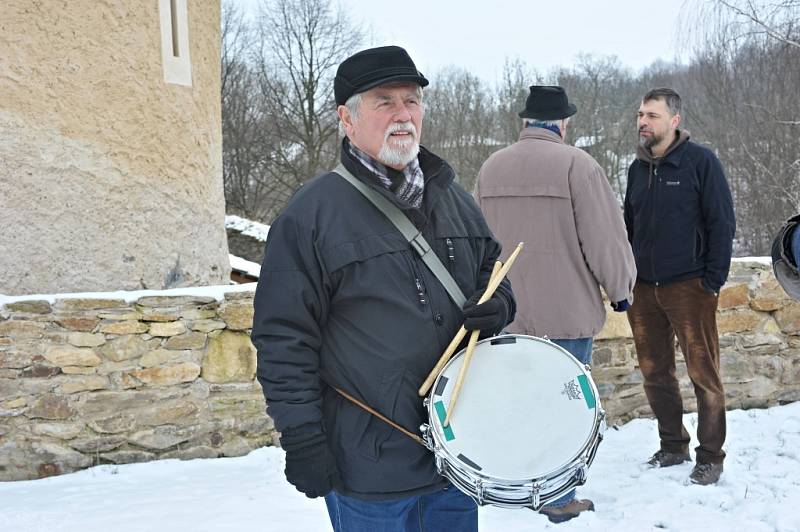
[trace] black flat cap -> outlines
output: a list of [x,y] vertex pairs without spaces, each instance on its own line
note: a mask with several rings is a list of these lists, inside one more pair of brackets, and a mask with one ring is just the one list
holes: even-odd
[[334,89],[336,104],[343,105],[354,94],[359,93],[389,82],[401,82],[405,81],[416,83],[423,87],[427,86],[429,82],[418,70],[406,50],[397,46],[385,46],[363,50],[347,58],[339,65],[334,82]]
[[558,86],[530,86],[530,93],[526,101],[526,107],[518,114],[522,118],[528,118],[540,120],[557,120],[566,118],[573,115],[577,112],[577,108],[574,104],[569,103],[566,93],[562,87]]

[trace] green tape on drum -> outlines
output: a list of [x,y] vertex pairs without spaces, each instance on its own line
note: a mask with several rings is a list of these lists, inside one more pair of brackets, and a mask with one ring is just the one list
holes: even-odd
[[454,435],[451,426],[449,425],[445,427],[444,424],[446,417],[446,411],[442,401],[436,401],[434,405],[436,412],[443,429],[444,434],[446,441],[450,441],[454,439]]
[[586,375],[579,375],[577,378],[584,396],[585,401],[589,409],[594,409],[596,405],[596,400],[591,386]]

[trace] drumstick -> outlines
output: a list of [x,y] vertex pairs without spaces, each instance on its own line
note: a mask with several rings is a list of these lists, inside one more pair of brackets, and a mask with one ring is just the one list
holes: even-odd
[[[466,329],[462,326],[457,333],[418,391],[419,396],[425,396],[443,367],[449,360],[466,333]],[[483,303],[491,297],[498,286],[507,273],[523,246],[521,241],[515,250],[509,257],[496,276],[491,277],[486,289],[478,304]]]
[[474,348],[479,336],[480,330],[474,330],[470,336],[462,365],[452,392],[445,419],[443,423],[443,427],[449,426],[450,419],[454,410],[459,393],[461,388],[468,368],[471,361]]
[[[443,428],[449,426],[450,419],[454,410],[465,377],[472,359],[473,352],[481,330],[474,330],[471,334],[467,345],[464,357],[456,382],[452,391],[449,404],[447,408],[447,413],[443,424]],[[498,274],[499,267],[501,266],[501,262],[497,260],[490,277],[490,283]],[[481,300],[485,300],[482,296]]]
[[[437,363],[424,382],[418,392],[420,396],[426,395],[435,378],[440,372],[445,363],[450,359],[466,333],[466,329],[462,326],[456,334]],[[496,260],[487,285],[487,291],[492,280],[497,274],[502,266],[502,261]]]
[[[471,361],[473,351],[476,343],[479,336],[480,330],[474,330],[470,336],[466,350],[464,359],[451,395],[451,397],[443,427],[447,427],[449,424],[450,417],[463,382],[466,373],[466,369]],[[491,282],[498,274],[502,266],[502,262],[497,260],[494,265],[487,287],[491,284]],[[482,295],[481,300],[484,300]]]

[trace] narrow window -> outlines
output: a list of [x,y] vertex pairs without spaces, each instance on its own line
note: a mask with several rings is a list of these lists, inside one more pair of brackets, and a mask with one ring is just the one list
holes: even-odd
[[178,30],[177,5],[177,0],[170,0],[171,31],[172,41],[172,52],[174,57],[180,57],[178,37]]
[[187,0],[158,0],[161,40],[162,59],[165,82],[173,84],[192,86],[192,73],[190,57],[188,14],[187,9]]

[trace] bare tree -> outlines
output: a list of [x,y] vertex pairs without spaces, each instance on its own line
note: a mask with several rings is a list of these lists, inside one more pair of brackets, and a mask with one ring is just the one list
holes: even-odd
[[800,49],[800,40],[796,37],[798,23],[800,19],[800,1],[796,0],[763,1],[753,0],[716,0],[716,7],[718,11],[724,11],[733,16],[732,23],[737,25],[744,34],[757,34],[762,33],[770,38]]
[[501,80],[495,90],[497,105],[497,124],[498,128],[497,135],[498,140],[506,144],[510,144],[518,140],[522,122],[518,114],[525,106],[530,85],[539,85],[544,83],[542,76],[537,72],[526,65],[522,60],[505,60]]
[[272,177],[289,190],[294,190],[304,181],[334,164],[338,150],[338,124],[333,96],[333,80],[338,64],[358,47],[364,37],[361,28],[350,21],[343,9],[335,6],[330,0],[263,0],[259,17],[259,46],[256,52],[256,68],[259,86],[282,140]]
[[258,220],[269,222],[280,212],[293,193],[304,181],[333,166],[338,150],[337,126],[332,83],[337,65],[361,43],[362,31],[350,22],[344,12],[329,0],[263,0],[256,24],[251,26],[233,1],[224,3],[222,18],[222,58],[223,168],[227,206],[228,210]]
[[223,178],[227,211],[245,216],[252,219],[262,219],[267,215],[272,199],[273,187],[265,171],[275,150],[270,141],[273,137],[263,100],[258,90],[257,81],[248,59],[252,42],[252,33],[243,14],[233,2],[226,2],[222,9],[221,84],[223,148]]
[[616,57],[598,57],[590,55],[580,55],[574,68],[557,70],[558,84],[565,87],[571,100],[578,106],[578,112],[571,121],[566,141],[583,149],[593,156],[604,170],[621,204],[624,197],[627,179],[627,170],[635,155],[636,141],[635,116],[636,109],[645,90],[642,84],[636,81],[628,70],[623,68]]
[[703,24],[696,28],[696,57],[681,77],[694,102],[685,112],[696,133],[718,152],[728,174],[736,204],[738,225],[736,251],[749,254],[767,254],[772,234],[787,216],[800,209],[800,146],[798,139],[800,107],[796,94],[800,81],[800,47],[796,46],[800,32],[797,24],[798,2],[757,2],[753,0],[712,2],[712,10],[703,13]]
[[454,167],[458,181],[468,190],[472,190],[480,166],[492,152],[503,145],[495,138],[495,110],[489,87],[476,76],[463,69],[451,67],[443,70],[432,77],[430,88],[425,90],[425,124],[423,132],[423,144],[445,159]]

